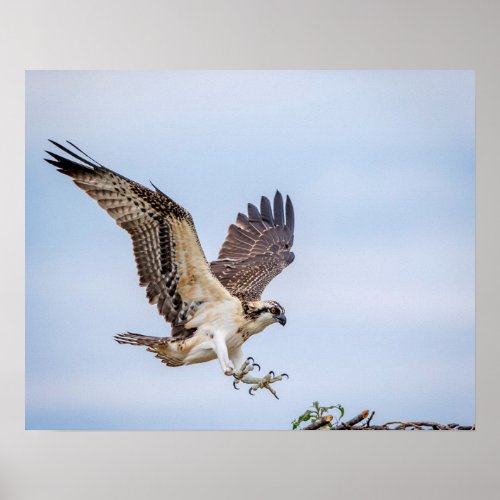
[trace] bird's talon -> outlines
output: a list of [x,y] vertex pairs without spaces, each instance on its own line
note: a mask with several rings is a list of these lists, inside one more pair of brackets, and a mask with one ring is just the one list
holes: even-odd
[[251,385],[248,391],[251,396],[255,396],[255,393],[260,389],[266,389],[270,391],[276,399],[280,399],[273,388],[272,384],[283,379],[281,378],[284,377],[289,378],[288,374],[284,373],[278,375],[272,370],[267,374],[260,377],[253,376],[251,373],[255,367],[260,371],[261,367],[257,362],[256,364],[252,357],[248,357],[246,360],[238,370],[232,373],[233,377],[233,389],[240,390],[237,386],[240,382],[242,383]]

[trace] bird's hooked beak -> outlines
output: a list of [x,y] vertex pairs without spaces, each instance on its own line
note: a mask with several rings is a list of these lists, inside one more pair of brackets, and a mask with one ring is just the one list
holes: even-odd
[[283,314],[279,314],[281,315],[275,316],[276,321],[280,323],[283,326],[285,326],[287,319],[286,321],[286,316]]

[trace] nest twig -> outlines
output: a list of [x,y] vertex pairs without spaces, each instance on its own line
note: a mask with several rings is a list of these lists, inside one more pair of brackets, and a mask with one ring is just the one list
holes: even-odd
[[[372,425],[371,422],[375,412],[373,411],[365,410],[346,422],[342,422],[330,428],[330,430],[475,430],[475,425],[460,425],[456,423],[445,424],[429,421],[417,421],[411,422],[396,420],[390,421],[380,425]],[[306,427],[302,430],[316,430],[322,427],[333,419],[329,414],[322,417],[322,418]]]

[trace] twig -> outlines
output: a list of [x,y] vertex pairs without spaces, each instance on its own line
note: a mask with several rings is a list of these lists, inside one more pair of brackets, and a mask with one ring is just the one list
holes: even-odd
[[372,412],[365,425],[366,427],[370,427],[370,424],[373,417],[375,413],[375,411],[372,411]]
[[301,430],[316,430],[326,425],[330,422],[332,421],[333,417],[332,415],[326,415],[324,416],[305,427]]
[[[409,422],[397,420],[390,421],[380,425],[370,425],[376,411],[369,412],[369,410],[365,410],[348,421],[340,423],[329,430],[475,430],[475,425],[464,426],[455,423],[451,423],[446,425],[431,421],[423,421]],[[326,415],[304,428],[303,430],[316,430],[328,424],[334,418],[330,415]],[[365,423],[361,423],[366,419],[368,419]]]
[[346,422],[340,424],[332,428],[332,430],[335,430],[348,429],[355,426],[357,424],[367,418],[369,414],[369,410],[364,410],[359,414],[355,417]]

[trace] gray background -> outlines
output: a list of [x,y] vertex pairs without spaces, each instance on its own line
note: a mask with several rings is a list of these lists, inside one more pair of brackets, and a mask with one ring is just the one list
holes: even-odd
[[[497,229],[495,160],[498,156],[498,91],[499,3],[483,1],[380,2],[259,1],[142,2],[1,2],[0,49],[2,56],[1,111],[3,194],[2,297],[2,346],[0,352],[2,399],[0,438],[0,499],[166,498],[271,498],[335,497],[360,498],[497,498],[498,486],[497,390],[499,345],[495,309],[497,294],[499,244],[494,238]],[[308,433],[270,432],[24,432],[23,245],[24,117],[24,69],[65,69],[220,68],[305,68],[461,68],[477,70],[477,428],[475,433]]]

